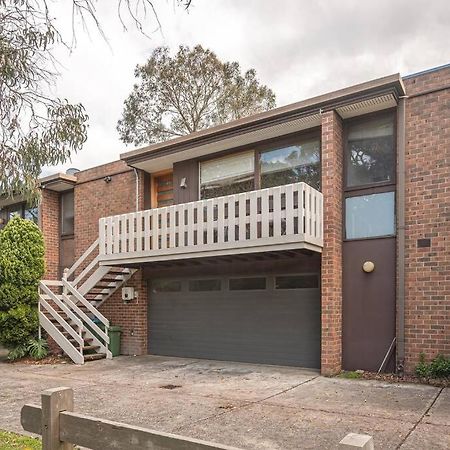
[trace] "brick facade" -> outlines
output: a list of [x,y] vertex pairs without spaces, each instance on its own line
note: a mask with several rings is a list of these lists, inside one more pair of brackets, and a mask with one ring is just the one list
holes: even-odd
[[[428,359],[440,353],[450,356],[450,67],[404,80],[407,95],[406,108],[406,151],[405,266],[405,370],[412,372],[422,351]],[[431,247],[418,247],[418,239],[430,238]]]
[[331,111],[322,115],[322,188],[324,203],[324,245],[322,255],[321,283],[322,291],[322,342],[321,365],[323,374],[330,375],[340,371],[342,359],[342,347],[341,343],[342,333],[342,188],[343,158],[343,135],[342,120],[336,112]]
[[[77,183],[74,190],[75,194],[75,250],[77,259],[98,237],[98,222],[100,218],[112,215],[132,212],[136,210],[136,173],[122,161],[115,162],[86,170],[77,174]],[[122,326],[121,354],[146,354],[147,324],[147,293],[146,284],[142,279],[142,275],[139,270],[126,285],[133,286],[138,294],[138,299],[126,304],[122,301],[120,289],[114,294],[100,307],[100,311],[110,320],[111,324]],[[138,209],[144,209],[144,190],[143,175],[139,172]],[[106,182],[105,177],[110,177],[110,181]]]
[[[407,93],[406,118],[405,267],[405,369],[408,373],[413,370],[422,351],[429,359],[439,353],[450,355],[450,107],[450,67],[404,79]],[[328,376],[340,371],[342,364],[342,261],[343,227],[342,213],[343,187],[343,121],[335,111],[322,113],[322,190],[324,197],[324,244],[321,267],[322,311],[322,345],[321,358],[322,372]],[[135,211],[136,205],[136,180],[134,171],[121,160],[78,173],[75,189],[75,251],[77,259],[98,236],[98,220],[102,217]],[[147,286],[140,270],[129,283],[138,293],[138,298],[127,304],[123,303],[119,291],[102,305],[101,311],[112,323],[122,326],[122,354],[143,354],[147,352]],[[40,215],[46,242],[47,278],[56,278],[58,274],[59,256],[59,194],[44,189]],[[139,173],[138,209],[149,208],[143,173]],[[418,239],[431,239],[431,247],[418,247]],[[108,183],[104,177],[112,177]]]
[[39,224],[44,233],[45,255],[46,266],[45,277],[47,279],[55,280],[59,278],[60,250],[60,198],[59,193],[45,189],[43,189],[41,193],[41,203],[39,209]]

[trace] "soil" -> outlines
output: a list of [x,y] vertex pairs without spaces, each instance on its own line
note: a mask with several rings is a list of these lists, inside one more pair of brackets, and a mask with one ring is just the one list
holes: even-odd
[[359,372],[360,376],[359,379],[376,380],[393,383],[405,383],[426,384],[438,387],[450,387],[450,379],[448,378],[435,379],[431,378],[421,378],[414,375],[405,375],[401,376],[396,374],[390,373],[377,373],[362,371],[364,372]]
[[28,357],[23,358],[13,361],[6,360],[5,362],[12,364],[40,365],[68,364],[72,364],[71,360],[65,356],[53,355],[49,355],[44,358],[38,360]]

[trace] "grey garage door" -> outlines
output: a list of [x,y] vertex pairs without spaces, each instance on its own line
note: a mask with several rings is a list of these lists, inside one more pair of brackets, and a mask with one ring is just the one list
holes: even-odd
[[320,368],[320,294],[317,274],[296,275],[229,277],[218,278],[164,279],[153,280],[150,285],[149,322],[149,354],[212,359]]

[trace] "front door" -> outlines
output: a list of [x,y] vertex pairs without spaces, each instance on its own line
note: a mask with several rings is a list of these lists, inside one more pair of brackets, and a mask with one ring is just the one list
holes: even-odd
[[152,180],[153,180],[152,187],[152,207],[161,207],[173,205],[174,201],[173,184],[173,173],[172,171],[159,174],[153,175]]
[[[384,238],[382,239],[360,240],[344,242],[343,251],[343,369],[348,370],[360,370],[378,371],[390,347],[395,336],[395,280],[396,266],[395,262],[396,238]],[[394,369],[394,353],[393,351],[384,370],[390,371]],[[362,265],[366,262],[373,263],[373,272],[365,272]]]

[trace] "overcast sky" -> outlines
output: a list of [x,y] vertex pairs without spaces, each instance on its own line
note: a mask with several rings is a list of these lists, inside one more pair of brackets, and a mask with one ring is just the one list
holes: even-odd
[[[130,92],[134,81],[133,72],[136,64],[145,62],[155,47],[165,44],[175,51],[180,44],[193,46],[199,44],[214,51],[221,60],[237,60],[243,69],[255,68],[261,81],[273,89],[277,97],[277,107],[360,82],[399,72],[404,75],[445,64],[450,62],[450,0],[379,0],[375,2],[352,0],[194,0],[189,11],[174,6],[173,0],[154,0],[162,26],[162,31],[153,32],[149,39],[138,32],[128,19],[128,32],[124,31],[116,11],[117,0],[97,0],[98,14],[108,44],[91,25],[89,35],[80,26],[77,31],[77,45],[70,54],[61,48],[56,53],[61,65],[61,75],[53,93],[74,103],[81,101],[90,117],[89,136],[83,150],[62,168],[48,169],[47,173],[71,167],[83,169],[118,159],[120,153],[131,149],[120,142],[115,124],[121,115],[124,100]],[[66,36],[71,36],[71,9],[64,9],[70,2],[55,2],[55,15]],[[154,17],[150,16],[143,26],[150,32],[155,29]]]

